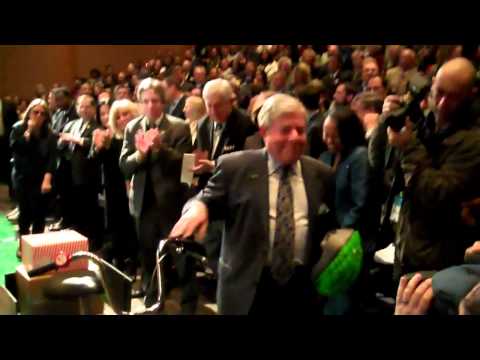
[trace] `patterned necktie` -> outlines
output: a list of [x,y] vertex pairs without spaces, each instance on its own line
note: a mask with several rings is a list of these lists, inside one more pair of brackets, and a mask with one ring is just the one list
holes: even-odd
[[213,134],[212,143],[212,158],[214,153],[215,154],[221,135],[223,128],[223,124],[219,123],[215,123]]
[[293,274],[294,266],[293,262],[294,254],[295,225],[293,207],[293,198],[292,189],[289,178],[290,168],[281,168],[280,179],[277,200],[277,207],[275,233],[274,238],[272,263],[271,270],[273,279],[280,285],[286,284]]

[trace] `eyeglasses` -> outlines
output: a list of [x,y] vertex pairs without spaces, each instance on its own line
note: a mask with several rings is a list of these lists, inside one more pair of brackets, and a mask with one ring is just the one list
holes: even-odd
[[37,115],[46,116],[46,112],[37,110],[33,110],[32,113],[32,114]]

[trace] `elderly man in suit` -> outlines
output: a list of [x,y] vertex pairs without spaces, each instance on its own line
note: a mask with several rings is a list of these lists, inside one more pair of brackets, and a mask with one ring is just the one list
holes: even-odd
[[100,175],[98,163],[88,157],[92,141],[93,131],[99,127],[96,121],[96,109],[94,97],[88,95],[80,95],[77,100],[77,112],[81,118],[67,123],[59,134],[58,145],[62,157],[62,161],[66,170],[67,178],[63,179],[65,188],[65,203],[67,207],[64,220],[77,231],[89,238],[90,249],[94,251],[100,249],[101,213],[98,204],[98,194],[100,183]]
[[302,155],[306,144],[306,110],[300,102],[289,95],[278,94],[267,99],[259,115],[260,130],[266,145],[265,149],[242,151],[220,157],[214,174],[203,191],[185,206],[184,213],[169,235],[173,238],[186,238],[196,234],[201,239],[210,220],[223,219],[225,223],[222,241],[217,298],[220,314],[258,314],[269,313],[280,314],[299,312],[311,313],[315,297],[313,285],[310,279],[310,268],[319,259],[321,235],[327,230],[329,222],[323,216],[328,217],[331,191],[331,171],[317,160]]
[[196,168],[196,172],[201,175],[201,187],[205,185],[211,175],[215,165],[215,161],[222,155],[233,152],[243,150],[244,144],[247,137],[254,134],[257,128],[251,119],[244,112],[233,106],[233,90],[229,82],[223,79],[216,79],[208,82],[205,86],[203,93],[203,97],[207,110],[208,118],[199,125],[198,132],[198,149],[208,153],[208,159],[200,161],[200,165]]
[[[136,222],[140,249],[140,260],[143,273],[142,289],[146,292],[155,266],[155,253],[159,240],[166,237],[179,215],[186,195],[186,187],[180,183],[180,179],[183,154],[193,151],[189,125],[182,120],[165,114],[165,95],[163,86],[157,79],[147,78],[140,83],[138,93],[140,101],[143,105],[144,114],[138,118],[131,121],[126,127],[124,141],[120,156],[120,166],[125,176],[132,179],[132,184],[130,198],[130,207]],[[155,297],[154,289],[148,293],[145,302],[147,306],[153,304]]]
[[[247,115],[233,105],[233,101],[234,93],[231,85],[227,80],[221,79],[216,79],[208,82],[205,86],[203,93],[203,97],[207,110],[208,118],[199,125],[197,139],[197,148],[205,154],[207,154],[207,159],[203,159],[199,160],[199,165],[194,169],[199,178],[198,185],[198,189],[203,189],[211,176],[215,167],[215,163],[221,155],[243,150],[246,138],[256,132],[257,127]],[[220,249],[218,244],[218,240],[221,236],[222,222],[212,222],[205,243],[207,255],[210,260],[212,268],[216,271]]]

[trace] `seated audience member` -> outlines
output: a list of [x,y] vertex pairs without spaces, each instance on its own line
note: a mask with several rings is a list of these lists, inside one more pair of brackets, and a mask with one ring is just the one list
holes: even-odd
[[341,82],[346,82],[352,80],[352,75],[351,71],[342,69],[342,65],[341,61],[340,54],[329,55],[329,59],[326,68],[327,72],[321,79],[327,89],[330,93],[334,93],[335,90]]
[[340,82],[336,87],[335,91],[333,95],[333,101],[330,106],[329,110],[330,112],[340,108],[349,108],[352,101],[356,93],[355,89],[354,89],[350,83]]
[[361,79],[357,80],[353,85],[358,93],[367,90],[369,80],[374,77],[379,75],[379,66],[376,59],[372,57],[366,57],[363,61],[362,66],[362,70]]
[[279,58],[278,63],[278,70],[282,71],[286,74],[288,81],[289,82],[293,81],[292,74],[292,70],[293,66],[292,61],[288,56],[283,56]]
[[227,58],[223,58],[220,63],[220,65],[221,77],[225,78],[227,76],[232,75],[232,70],[230,62]]
[[210,80],[211,80],[215,79],[220,78],[220,71],[218,67],[214,67],[209,70],[207,79]]
[[380,76],[375,76],[370,79],[367,84],[367,91],[373,92],[380,96],[383,101],[387,95],[387,85],[386,80],[385,80]]
[[207,81],[207,70],[205,66],[203,65],[198,65],[194,67],[193,72],[193,77],[192,81],[187,84],[185,84],[185,87],[186,91],[192,92],[194,88],[195,89],[202,91],[204,86]]
[[351,70],[353,71],[352,80],[353,83],[358,83],[359,80],[361,80],[362,73],[362,69],[363,61],[365,57],[365,55],[363,51],[359,49],[356,49],[352,52],[351,57],[351,61],[353,69]]
[[388,92],[393,94],[402,95],[406,94],[409,89],[408,87],[422,81],[423,77],[417,70],[417,63],[416,54],[413,49],[405,48],[401,52],[398,66],[388,70],[385,77],[388,85],[387,86]]
[[303,50],[299,63],[300,62],[308,65],[310,69],[311,78],[315,78],[319,79],[323,78],[323,77],[325,73],[324,69],[320,66],[317,66],[317,55],[314,49],[310,47],[307,48]]
[[[298,93],[302,87],[306,85],[310,82],[311,78],[311,71],[309,65],[308,65],[304,63],[300,63],[294,68],[293,73],[293,77],[294,77],[292,85],[290,89],[290,93],[295,96],[298,96]],[[272,81],[273,83],[273,78]]]
[[430,275],[426,274],[418,273],[409,279],[405,276],[401,277],[397,292],[395,310],[395,315],[423,315],[432,314],[451,315],[455,314],[462,315],[480,315],[480,264],[478,260],[473,262],[469,258],[480,255],[480,243],[478,241],[465,251],[465,259],[469,264],[452,267]]

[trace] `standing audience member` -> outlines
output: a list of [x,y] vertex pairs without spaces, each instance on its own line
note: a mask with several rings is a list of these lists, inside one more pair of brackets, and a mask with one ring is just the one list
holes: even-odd
[[185,119],[185,115],[184,110],[185,104],[187,97],[181,90],[181,86],[177,79],[171,76],[166,79],[165,84],[166,84],[165,91],[166,103],[167,101],[166,113],[173,116],[178,118]]
[[[320,156],[320,160],[331,167],[335,173],[335,215],[338,228],[352,228],[359,231],[362,237],[364,249],[368,251],[370,247],[368,233],[369,229],[365,228],[365,223],[368,217],[369,174],[367,150],[365,143],[364,132],[360,121],[352,111],[347,108],[341,108],[329,114],[324,123],[324,140],[328,150]],[[353,288],[346,293],[337,295],[328,299],[324,309],[324,314],[346,314],[355,310],[358,294]]]
[[136,253],[137,245],[135,225],[129,211],[128,197],[127,190],[130,186],[130,179],[124,176],[119,166],[119,161],[125,129],[128,123],[139,115],[137,106],[128,99],[123,99],[114,102],[110,110],[106,130],[98,129],[94,131],[93,140],[90,156],[101,162],[103,183],[105,192],[106,229],[106,243],[111,243],[112,257],[115,265],[121,270],[127,270],[132,274],[136,264]]
[[475,127],[475,119],[472,115],[473,86],[476,72],[471,62],[463,58],[457,58],[442,65],[435,77],[429,99],[431,114],[424,124],[418,124],[415,132],[411,122],[407,122],[401,132],[388,128],[389,143],[398,149],[405,185],[396,242],[396,252],[395,267],[397,280],[403,274],[417,271],[438,270],[461,263],[466,248],[470,246],[474,240],[468,230],[469,226],[462,221],[462,205],[480,196],[478,184],[480,180],[480,133]]
[[155,266],[155,252],[158,246],[159,240],[166,237],[179,215],[185,199],[186,187],[180,183],[181,168],[184,153],[189,153],[193,150],[189,126],[184,121],[165,114],[165,95],[163,86],[158,79],[146,78],[139,84],[138,95],[143,107],[143,114],[129,123],[126,127],[120,158],[120,167],[127,179],[132,179],[132,184],[130,200],[130,208],[135,219],[140,248],[140,259],[142,270],[142,290],[146,292],[145,305],[149,306],[155,303],[156,295],[154,287],[149,286]]
[[94,97],[87,95],[80,95],[77,100],[77,112],[81,118],[68,123],[59,135],[58,146],[67,167],[69,178],[64,185],[67,187],[65,198],[68,221],[74,229],[89,239],[89,246],[92,251],[98,251],[101,247],[101,224],[102,216],[98,201],[98,195],[100,184],[100,175],[97,161],[90,159],[89,154],[92,143],[92,138],[94,130],[100,127],[96,119],[96,109]]
[[14,124],[10,136],[10,145],[13,157],[13,167],[12,172],[13,186],[19,206],[19,234],[24,235],[32,233],[44,233],[47,205],[47,195],[52,191],[52,183],[56,165],[56,142],[55,137],[49,127],[50,116],[47,103],[42,99],[35,99],[28,106],[24,118],[18,122]]

